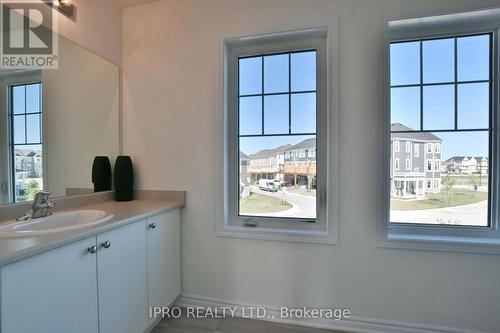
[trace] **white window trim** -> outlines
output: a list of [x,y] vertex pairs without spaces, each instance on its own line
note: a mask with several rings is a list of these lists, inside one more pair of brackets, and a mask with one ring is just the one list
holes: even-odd
[[411,169],[411,162],[410,158],[406,158],[405,161],[405,167],[406,171],[410,171]]
[[[222,36],[220,43],[220,93],[219,118],[216,135],[218,139],[216,155],[216,185],[214,189],[217,201],[216,218],[216,231],[218,236],[229,237],[285,241],[316,243],[337,244],[338,211],[337,207],[338,161],[338,59],[337,36],[338,32],[337,19],[334,19],[331,24],[325,27],[306,29],[288,32],[266,34],[242,37]],[[325,189],[318,190],[319,202],[323,199],[324,215],[318,214],[317,223],[295,222],[289,222],[277,223],[273,228],[260,222],[254,227],[245,226],[235,221],[234,213],[230,207],[231,190],[229,186],[231,169],[230,161],[231,147],[235,145],[229,139],[231,134],[227,130],[232,106],[228,98],[235,95],[227,80],[231,64],[229,60],[235,56],[231,53],[237,48],[250,47],[257,42],[267,42],[268,50],[260,48],[260,53],[277,52],[282,47],[282,51],[293,49],[290,45],[298,36],[308,40],[312,36],[327,40],[315,46],[320,48],[318,57],[325,57],[326,68],[318,68],[318,80],[323,81],[318,84],[318,108],[322,107],[326,109],[326,120],[318,125],[324,128],[318,130],[318,150],[317,155],[320,159],[325,157],[324,169]]]
[[433,143],[427,143],[426,146],[427,146],[426,150],[427,148],[427,153],[431,153],[433,152],[433,148],[431,147],[433,147]]
[[[377,243],[379,247],[478,253],[500,254],[500,224],[498,203],[499,199],[499,193],[495,192],[490,195],[491,213],[490,218],[491,226],[486,228],[430,225],[394,224],[389,224],[389,213],[390,183],[389,179],[390,143],[389,84],[389,44],[391,40],[405,40],[452,35],[490,32],[494,32],[493,45],[495,52],[493,56],[495,85],[495,91],[498,95],[498,83],[500,75],[500,54],[499,50],[500,8],[495,8],[467,13],[453,13],[432,17],[409,19],[390,19],[382,20],[382,39],[381,44],[383,83],[384,88],[381,97],[380,113],[383,120],[383,129],[380,134],[380,168],[379,182],[381,193],[379,198],[378,238]],[[494,151],[498,148],[493,148],[490,158],[493,164],[490,168],[492,181],[491,188],[500,188],[500,163],[499,154]],[[499,96],[494,97],[494,104],[492,128],[499,128],[500,123]],[[493,133],[493,143],[496,147],[500,147],[500,134],[498,130]],[[437,35],[436,31],[442,32]]]
[[406,153],[410,153],[411,151],[411,142],[407,141],[405,145],[406,145]]
[[400,142],[399,140],[395,140],[394,143],[395,147],[394,148],[394,152],[400,152]]
[[400,162],[399,158],[395,158],[394,163],[394,169],[395,171],[399,171],[400,169]]
[[419,146],[421,146],[417,143],[415,143],[414,146],[414,157],[419,157]]

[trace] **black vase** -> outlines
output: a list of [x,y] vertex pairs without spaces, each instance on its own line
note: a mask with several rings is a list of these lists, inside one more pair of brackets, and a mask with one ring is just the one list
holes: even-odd
[[115,163],[114,170],[115,201],[129,201],[133,199],[133,186],[134,180],[133,169],[133,165],[130,156],[118,156]]
[[106,156],[96,156],[93,163],[92,168],[92,182],[94,185],[94,192],[99,192],[104,191],[111,190],[111,184],[112,180],[111,171],[111,166],[109,158]]

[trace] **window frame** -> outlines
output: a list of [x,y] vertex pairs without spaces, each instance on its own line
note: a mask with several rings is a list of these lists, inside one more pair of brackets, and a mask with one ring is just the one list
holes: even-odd
[[[286,32],[243,37],[227,38],[222,39],[223,58],[221,83],[223,99],[221,105],[223,122],[219,130],[224,133],[222,154],[223,158],[222,174],[218,174],[223,195],[217,213],[217,235],[221,236],[277,240],[335,244],[337,240],[337,178],[338,132],[337,95],[336,40],[337,27],[335,21],[331,26]],[[315,155],[318,166],[317,177],[317,218],[313,224],[310,219],[292,219],[277,217],[251,217],[238,215],[238,161],[237,126],[238,122],[237,107],[237,60],[242,57],[290,52],[313,49],[317,50],[317,64],[316,68],[317,82],[317,126],[316,133],[317,143]]]
[[[390,209],[390,191],[389,168],[388,163],[390,156],[390,82],[389,70],[390,66],[389,50],[391,41],[404,40],[438,38],[489,33],[492,33],[491,45],[492,57],[490,63],[491,94],[490,98],[492,105],[490,120],[491,135],[489,160],[491,181],[489,189],[500,188],[499,175],[500,170],[499,157],[495,150],[500,149],[499,74],[500,53],[499,49],[500,9],[493,9],[466,13],[454,13],[422,18],[398,19],[387,19],[382,22],[382,45],[383,90],[381,101],[381,111],[383,122],[383,130],[380,137],[381,141],[380,180],[381,195],[379,200],[378,239],[378,247],[432,250],[500,254],[500,224],[498,210],[499,192],[494,190],[490,194],[490,203],[489,215],[490,223],[489,227],[435,225],[390,223],[389,215]],[[427,154],[435,153],[432,148],[430,152],[426,146]]]
[[[25,146],[40,145],[43,157],[45,152],[44,133],[43,94],[43,85],[40,79],[29,79],[22,82],[18,82],[7,84],[6,86],[8,90],[7,95],[8,138],[8,146],[10,165],[9,175],[10,181],[10,199],[12,203],[27,202],[15,200],[17,199],[16,186],[16,175],[15,150],[16,146]],[[39,85],[39,112],[26,112],[26,88],[31,85]],[[39,115],[39,126],[40,142],[28,142],[27,131],[27,115]],[[13,110],[13,95],[15,87],[24,87],[25,113],[15,114]],[[15,143],[14,123],[15,117],[19,117],[24,116],[24,129],[25,143]],[[45,174],[42,174],[42,179],[45,183]],[[44,172],[43,164],[44,164],[42,159],[42,173]],[[33,165],[33,169],[35,169],[35,165]]]

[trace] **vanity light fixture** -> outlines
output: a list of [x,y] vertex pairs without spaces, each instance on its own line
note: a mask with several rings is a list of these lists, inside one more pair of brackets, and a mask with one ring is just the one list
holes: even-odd
[[74,6],[71,2],[73,1],[69,0],[54,0],[52,1],[45,1],[47,4],[52,6],[56,8],[61,12],[67,16],[72,17],[74,14]]

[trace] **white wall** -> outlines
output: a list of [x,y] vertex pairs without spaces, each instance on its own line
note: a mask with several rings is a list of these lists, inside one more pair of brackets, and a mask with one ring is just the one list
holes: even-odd
[[122,10],[110,0],[71,0],[75,7],[75,16],[71,18],[59,13],[59,34],[75,42],[119,66],[121,66],[122,58]]
[[[123,20],[123,151],[133,157],[137,173],[137,187],[144,189],[187,189],[187,206],[183,212],[182,237],[183,293],[251,304],[350,307],[354,316],[500,332],[500,256],[384,249],[376,247],[378,137],[381,119],[378,107],[381,72],[379,24],[383,16],[411,16],[490,5],[500,5],[500,1],[440,0],[198,0],[164,1],[126,9]],[[216,124],[221,93],[219,85],[220,36],[238,36],[326,25],[339,16],[340,124],[339,244],[334,246],[220,238],[215,235]]]

